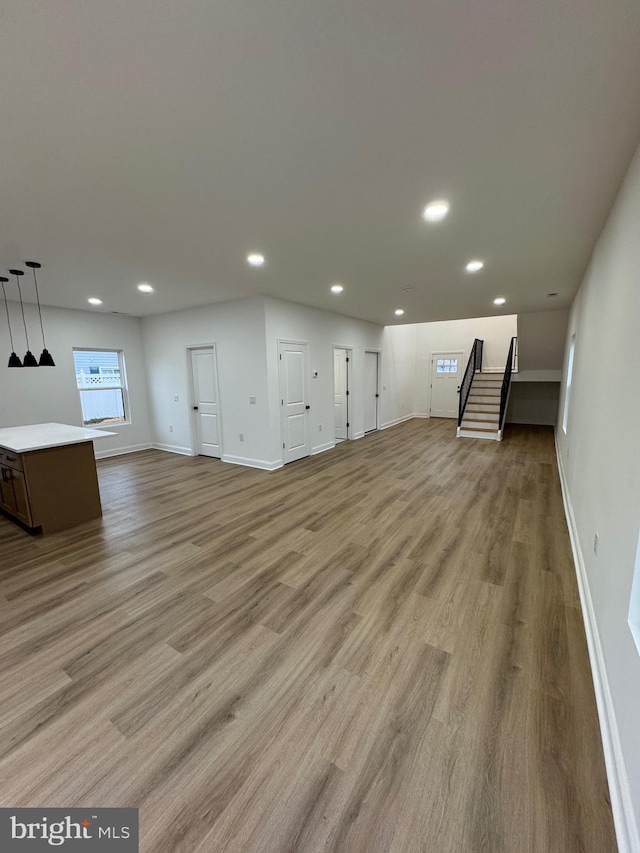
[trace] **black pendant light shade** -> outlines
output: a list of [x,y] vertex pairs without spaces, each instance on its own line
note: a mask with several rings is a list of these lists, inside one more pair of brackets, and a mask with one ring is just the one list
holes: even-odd
[[0,277],[0,283],[2,284],[2,288],[6,313],[10,339],[11,347],[12,351],[9,359],[8,366],[9,368],[16,367],[23,367],[22,362],[15,352],[13,342],[8,306],[6,294],[5,285],[9,280],[5,277]]
[[39,297],[39,293],[36,274],[36,269],[41,269],[41,264],[34,261],[25,261],[26,266],[32,269],[33,273],[40,322],[43,341],[43,349],[38,362],[39,366],[49,366],[54,367],[55,363],[53,358],[46,347],[46,343],[42,318],[41,306]]
[[20,302],[24,328],[27,347],[27,351],[23,360],[23,367],[38,367],[38,362],[30,349],[23,301],[20,283],[20,277],[24,275],[24,271],[15,269],[12,269],[8,271],[16,277],[16,281],[18,288]]

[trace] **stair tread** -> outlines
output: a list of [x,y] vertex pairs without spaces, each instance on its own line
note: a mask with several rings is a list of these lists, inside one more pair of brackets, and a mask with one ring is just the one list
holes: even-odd
[[[468,404],[465,411],[470,411],[474,413],[485,413],[496,414],[499,407],[499,404],[483,403],[477,403],[473,404]],[[493,408],[484,408],[474,409],[470,408],[470,405],[483,406],[493,406]]]
[[482,427],[473,427],[467,425],[463,422],[459,428],[471,431],[484,432],[498,432],[498,430],[493,430]]

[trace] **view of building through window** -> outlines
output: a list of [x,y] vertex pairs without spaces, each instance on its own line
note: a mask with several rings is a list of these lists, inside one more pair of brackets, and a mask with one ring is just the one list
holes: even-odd
[[127,421],[124,361],[122,352],[115,350],[94,350],[74,349],[75,372],[82,408],[84,424],[94,426],[104,424],[121,423]]

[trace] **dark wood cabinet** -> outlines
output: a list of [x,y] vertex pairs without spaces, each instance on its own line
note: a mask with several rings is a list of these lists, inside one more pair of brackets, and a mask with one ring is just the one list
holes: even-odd
[[0,447],[0,508],[5,514],[35,532],[47,533],[69,528],[102,515],[96,468],[92,442],[86,442],[19,453],[12,452]]
[[32,522],[29,499],[24,474],[21,470],[11,467],[5,462],[0,469],[0,506],[8,513],[28,526],[32,526]]

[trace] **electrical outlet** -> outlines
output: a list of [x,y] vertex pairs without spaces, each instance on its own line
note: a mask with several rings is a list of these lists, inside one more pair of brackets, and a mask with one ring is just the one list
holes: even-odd
[[594,538],[593,547],[594,553],[597,557],[598,554],[599,542],[599,534],[595,531]]
[[387,386],[385,385],[383,385],[382,388],[383,391],[386,391],[387,390]]
[[320,431],[322,431],[322,424],[319,424],[318,429]]
[[256,404],[256,397],[254,396],[250,396],[249,399],[249,403],[252,404]]
[[179,402],[179,395],[174,395],[174,402]]
[[169,432],[172,433],[173,431],[173,425],[169,425]]
[[239,439],[240,441],[244,441],[244,436],[243,434],[239,434]]

